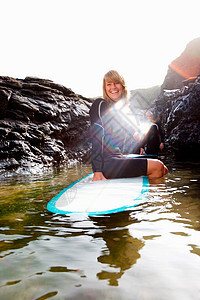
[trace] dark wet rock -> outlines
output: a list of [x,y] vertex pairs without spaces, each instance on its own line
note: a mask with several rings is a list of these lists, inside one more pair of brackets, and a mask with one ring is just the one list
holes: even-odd
[[160,95],[154,103],[154,111],[157,119],[161,121],[162,126],[165,133],[165,139],[166,149],[171,152],[175,154],[177,158],[186,160],[200,160],[200,77],[197,77],[194,83],[190,83],[186,86],[181,89],[171,90],[166,91]]
[[24,79],[16,79],[8,77],[0,77],[0,174],[10,171],[14,173],[34,173],[42,170],[71,164],[73,162],[84,162],[89,159],[90,145],[88,137],[89,123],[89,110],[92,100],[76,94],[72,90],[48,80],[36,78],[28,77]]

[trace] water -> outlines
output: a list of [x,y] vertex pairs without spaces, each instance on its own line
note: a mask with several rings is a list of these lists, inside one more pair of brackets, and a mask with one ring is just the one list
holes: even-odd
[[0,199],[0,299],[30,300],[53,299],[79,299],[150,300],[179,299],[183,300],[200,299],[200,192],[200,163],[177,163],[169,159],[166,163],[170,171],[168,178],[151,182],[147,201],[129,211],[102,217],[61,216],[52,214],[46,210],[46,205],[49,200],[67,185],[91,172],[90,166],[85,165],[67,170],[61,170],[49,175],[1,180]]

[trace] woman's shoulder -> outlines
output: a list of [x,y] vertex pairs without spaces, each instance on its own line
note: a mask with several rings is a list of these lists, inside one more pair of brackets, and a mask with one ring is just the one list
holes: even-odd
[[99,98],[95,99],[92,105],[99,105],[100,104],[107,105],[107,102],[102,98]]
[[90,110],[89,114],[90,112],[90,116],[93,120],[94,117],[95,120],[100,118],[104,115],[108,108],[108,104],[105,100],[101,98],[97,98],[97,100],[96,98],[91,106]]
[[108,103],[102,98],[99,98],[95,99],[91,106],[90,110],[94,110],[100,107],[100,109],[104,109],[103,110],[108,108]]

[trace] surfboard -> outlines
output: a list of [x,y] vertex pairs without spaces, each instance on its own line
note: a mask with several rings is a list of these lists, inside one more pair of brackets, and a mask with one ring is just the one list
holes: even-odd
[[130,154],[126,155],[127,157],[138,158],[142,158],[157,159],[158,157],[158,155],[154,154],[145,154],[141,155],[137,154]]
[[124,211],[132,208],[144,202],[149,188],[148,177],[144,176],[132,178],[126,178],[105,180],[92,182],[93,173],[92,173],[76,181],[63,190],[47,203],[47,210],[53,213],[65,215],[72,214],[86,214],[89,216],[110,214]]

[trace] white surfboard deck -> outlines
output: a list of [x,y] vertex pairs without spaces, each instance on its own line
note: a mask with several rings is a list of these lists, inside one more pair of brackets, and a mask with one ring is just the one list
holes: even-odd
[[146,193],[149,189],[148,177],[144,176],[132,178],[115,179],[92,182],[93,173],[90,174],[75,182],[63,190],[51,200],[47,205],[47,209],[51,212],[58,214],[86,214],[91,216],[94,215],[101,215],[114,213],[124,211],[144,202]]

